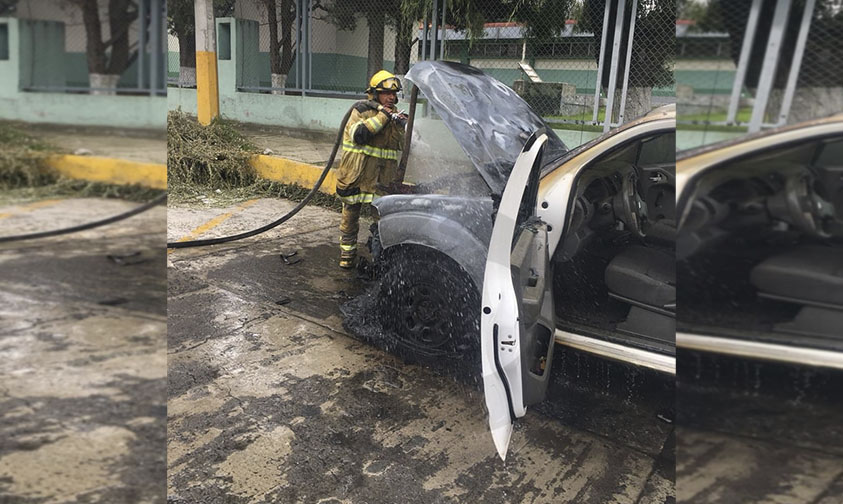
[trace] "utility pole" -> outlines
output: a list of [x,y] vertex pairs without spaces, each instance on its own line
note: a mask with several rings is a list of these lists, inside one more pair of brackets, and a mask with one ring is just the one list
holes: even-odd
[[216,46],[215,23],[213,8],[213,0],[195,0],[196,68],[197,102],[197,114],[200,124],[207,125],[219,114],[219,100]]

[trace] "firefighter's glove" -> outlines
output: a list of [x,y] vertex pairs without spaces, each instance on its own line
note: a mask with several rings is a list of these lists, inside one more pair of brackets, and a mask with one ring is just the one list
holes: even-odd
[[401,128],[406,128],[408,117],[405,113],[402,112],[390,113],[391,120],[398,124]]

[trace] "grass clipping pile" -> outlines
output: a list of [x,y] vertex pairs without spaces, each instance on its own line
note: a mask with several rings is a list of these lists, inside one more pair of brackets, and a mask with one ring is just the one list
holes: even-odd
[[[259,149],[237,130],[232,123],[218,118],[206,126],[200,125],[195,119],[180,111],[170,111],[168,115],[167,129],[168,135],[167,169],[168,173],[168,196],[171,202],[200,202],[224,206],[236,201],[258,197],[281,197],[294,201],[301,201],[311,189],[289,184],[283,184],[258,177],[254,169],[249,163],[250,158],[259,153]],[[333,196],[317,192],[309,203],[341,211],[341,203]]]
[[147,201],[159,195],[162,191],[138,185],[124,185],[95,182],[64,177],[48,166],[46,161],[49,156],[59,154],[58,149],[27,133],[25,124],[0,121],[0,191],[3,191],[2,200],[23,201],[48,197],[74,197],[79,198],[90,197],[117,198],[133,201]]
[[46,164],[45,159],[53,150],[50,146],[27,134],[11,123],[0,122],[0,189],[4,190],[40,186],[55,183],[58,177]]

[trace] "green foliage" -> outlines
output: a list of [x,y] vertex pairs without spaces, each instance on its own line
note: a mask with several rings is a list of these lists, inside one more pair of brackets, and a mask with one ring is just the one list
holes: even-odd
[[[803,57],[798,86],[834,87],[843,85],[843,73],[839,70],[843,64],[843,43],[843,10],[834,15],[833,0],[817,0]],[[728,31],[731,41],[731,56],[734,62],[738,63],[741,48],[746,31],[746,23],[752,0],[712,0],[708,10],[719,13],[721,25],[708,27],[711,31]],[[758,86],[776,4],[775,0],[762,0],[761,11],[745,80],[746,87],[753,88]],[[797,39],[806,0],[795,0],[790,10],[774,79],[774,87],[784,89],[794,55]]]
[[45,158],[58,150],[24,131],[25,125],[0,121],[0,188],[3,192],[3,200],[28,200],[49,197],[91,197],[118,198],[133,201],[147,201],[157,196],[162,191],[138,185],[122,185],[73,179],[60,176],[45,163]]
[[202,185],[214,189],[241,187],[253,184],[257,178],[254,170],[248,162],[249,158],[257,152],[257,148],[228,122],[217,118],[209,126],[202,126],[195,119],[180,111],[172,111],[168,113],[167,133],[168,131],[167,158],[168,184]]
[[[171,34],[185,36],[195,34],[195,13],[193,0],[167,0],[167,20],[168,28]],[[215,17],[224,17],[229,16],[234,12],[235,0],[213,0],[214,10]]]
[[17,4],[19,0],[0,0],[0,16],[9,16],[15,13]]
[[52,148],[34,137],[29,135],[12,123],[0,122],[0,189],[6,190],[14,188],[40,186],[53,183],[57,178],[56,174],[45,165],[45,157],[51,153]]
[[[636,19],[635,37],[630,66],[629,87],[663,87],[674,83],[672,64],[675,53],[675,24],[677,4],[675,0],[643,0],[639,2]],[[578,29],[594,33],[594,40],[598,48],[595,52],[595,58],[599,59],[599,46],[602,36],[605,0],[584,0],[584,16]],[[632,6],[631,0],[622,0],[626,1],[620,47],[620,55],[626,55]],[[614,29],[607,33],[605,61],[611,61],[611,53],[614,36]],[[611,0],[609,26],[615,26],[617,8],[619,0]],[[602,85],[607,88],[612,64],[606,64],[601,79]],[[622,82],[626,59],[621,56],[618,60],[618,82]]]

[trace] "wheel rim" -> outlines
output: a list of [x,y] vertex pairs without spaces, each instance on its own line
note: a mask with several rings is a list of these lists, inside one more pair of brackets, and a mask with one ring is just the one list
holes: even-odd
[[448,295],[441,289],[436,289],[432,284],[420,283],[410,286],[404,297],[400,312],[398,338],[406,344],[418,350],[428,353],[448,353],[448,344],[452,341],[453,334],[441,315],[449,306]]

